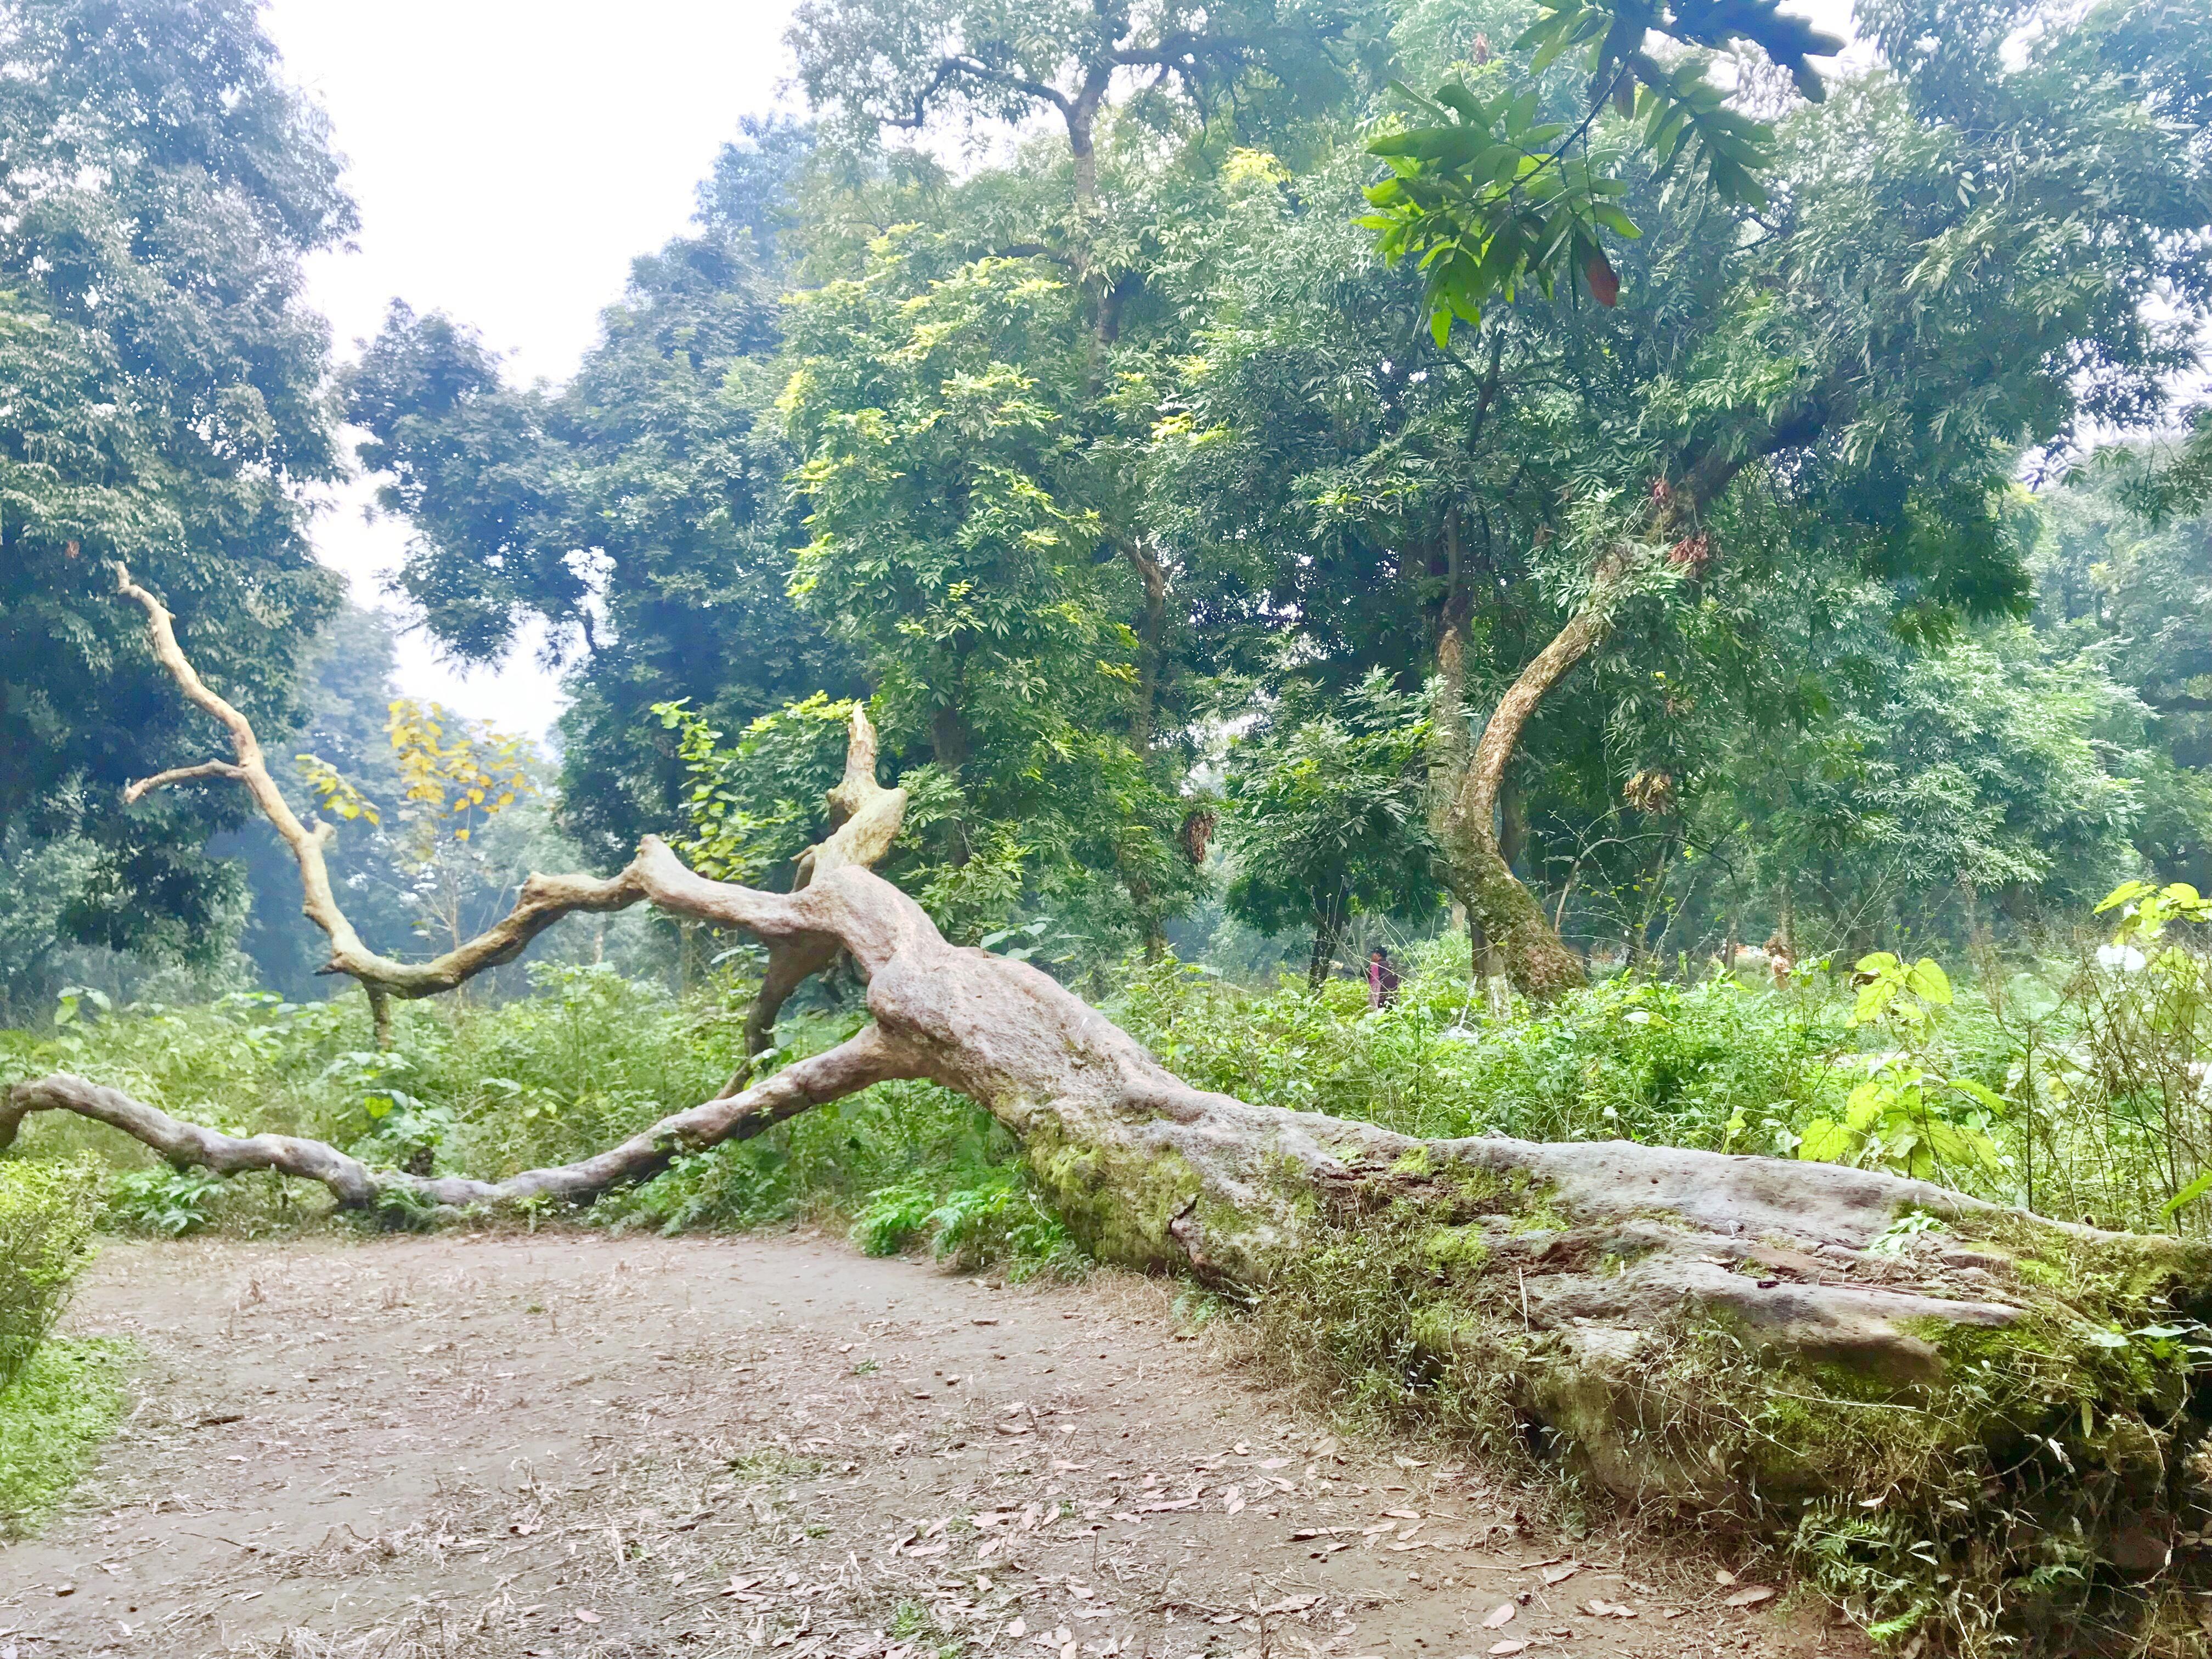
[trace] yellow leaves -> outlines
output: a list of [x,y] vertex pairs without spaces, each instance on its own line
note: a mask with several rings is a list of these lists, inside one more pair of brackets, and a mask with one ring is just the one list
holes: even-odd
[[536,755],[526,738],[455,715],[438,703],[402,697],[388,705],[387,733],[411,809],[404,815],[415,830],[416,856],[427,864],[443,839],[465,846],[487,822],[538,790],[530,769]]
[[363,817],[372,825],[381,825],[380,810],[329,763],[312,753],[303,753],[295,757],[307,786],[319,795],[322,808],[347,822]]
[[1271,153],[1253,149],[1239,148],[1231,150],[1227,156],[1224,171],[1225,181],[1233,188],[1243,188],[1261,185],[1273,185],[1287,183],[1291,175],[1283,162]]

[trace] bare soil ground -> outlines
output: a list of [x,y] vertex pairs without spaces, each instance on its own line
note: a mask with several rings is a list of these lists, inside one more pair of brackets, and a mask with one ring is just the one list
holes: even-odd
[[1733,1607],[1697,1543],[1620,1527],[1571,1537],[1536,1496],[1413,1443],[1352,1444],[1172,1315],[1170,1286],[1105,1273],[1076,1287],[1001,1287],[805,1234],[735,1239],[614,1238],[567,1231],[530,1237],[452,1234],[383,1242],[111,1245],[77,1297],[74,1330],[131,1336],[141,1348],[137,1410],[69,1513],[37,1540],[0,1549],[0,1659],[240,1655],[272,1659],[772,1655],[774,1659],[915,1659],[986,1651],[999,1659],[1381,1659],[1498,1654],[1844,1659],[1867,1649],[1817,1608]]

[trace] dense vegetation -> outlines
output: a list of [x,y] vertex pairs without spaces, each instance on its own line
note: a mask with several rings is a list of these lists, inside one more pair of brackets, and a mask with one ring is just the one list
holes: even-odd
[[[1837,69],[1805,26],[1760,5],[1633,13],[1500,0],[1361,0],[1121,10],[1031,0],[809,0],[793,31],[810,118],[747,120],[702,187],[691,231],[646,256],[568,385],[516,388],[465,319],[394,307],[358,363],[334,368],[299,264],[353,224],[321,118],[290,90],[249,5],[29,0],[0,25],[0,1084],[65,1068],[210,1126],[312,1134],[380,1166],[496,1176],[583,1156],[718,1091],[742,1060],[756,948],[632,914],[570,922],[453,1001],[408,1006],[382,1042],[356,996],[325,999],[289,854],[220,778],[121,803],[125,781],[202,758],[208,734],[146,651],[107,561],[161,592],[197,664],[261,729],[295,808],[335,822],[334,878],[374,949],[434,953],[499,915],[529,868],[614,868],[654,832],[708,874],[776,887],[824,830],[853,698],[866,698],[910,804],[887,874],[957,939],[1047,967],[1198,1085],[1430,1135],[1628,1140],[1862,1164],[2103,1227],[2203,1234],[2212,1200],[2212,959],[2191,944],[2212,880],[2212,424],[2188,406],[2212,290],[2212,20],[2201,0],[1863,5],[1866,67]],[[893,1083],[605,1196],[588,1218],[623,1228],[835,1218],[866,1246],[1071,1272],[1079,1255],[989,1115],[934,1085]],[[98,1183],[112,1224],[159,1234],[331,1224],[283,1182],[173,1171],[102,1131],[41,1122],[0,1167],[0,1517],[41,1509],[100,1419],[109,1353],[44,1346]],[[395,597],[456,658],[494,661],[537,620],[567,665],[557,757],[402,695],[383,617],[345,605],[302,538],[307,489],[341,468],[340,421],[413,538]],[[811,984],[760,1068],[827,1048],[861,1024],[851,975]],[[1396,1000],[1371,1007],[1359,964],[1380,944],[1401,957]],[[65,1447],[20,1474],[6,1446]]]

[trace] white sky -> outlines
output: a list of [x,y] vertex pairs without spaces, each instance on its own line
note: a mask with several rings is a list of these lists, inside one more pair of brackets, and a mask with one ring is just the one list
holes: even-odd
[[[775,107],[789,65],[781,41],[792,0],[631,0],[621,6],[556,0],[270,0],[264,20],[295,81],[328,110],[363,222],[353,249],[318,256],[310,266],[310,301],[331,319],[342,359],[376,331],[389,300],[403,297],[419,312],[443,310],[478,328],[517,380],[568,379],[594,338],[599,310],[620,295],[630,259],[683,229],[693,209],[693,189],[742,115]],[[543,734],[560,709],[556,685],[523,651],[500,669],[461,676],[439,663],[424,639],[403,635],[401,676],[406,690],[510,728]],[[404,526],[362,522],[371,493],[359,483],[336,495],[313,532],[320,556],[350,577],[357,599],[380,602],[380,579],[402,556]]]

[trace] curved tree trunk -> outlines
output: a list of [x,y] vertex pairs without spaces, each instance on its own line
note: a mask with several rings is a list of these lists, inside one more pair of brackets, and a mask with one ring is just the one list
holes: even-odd
[[1499,968],[1518,992],[1542,1002],[1588,981],[1582,959],[1566,945],[1538,901],[1512,870],[1499,846],[1497,812],[1504,773],[1540,700],[1589,649],[1603,631],[1602,612],[1586,608],[1522,672],[1490,717],[1471,752],[1465,740],[1463,644],[1455,629],[1447,630],[1438,647],[1438,695],[1433,725],[1437,736],[1430,817],[1431,832],[1443,856],[1447,884],[1486,935]]
[[17,1084],[0,1095],[0,1150],[31,1113],[62,1110],[112,1125],[181,1165],[279,1171],[323,1182],[344,1206],[469,1205],[588,1195],[890,1078],[927,1079],[977,1102],[1012,1133],[1042,1193],[1095,1255],[1136,1268],[1188,1273],[1295,1326],[1297,1351],[1410,1399],[1438,1402],[1474,1431],[1540,1431],[1606,1487],[1767,1530],[1874,1615],[1930,1619],[1963,1636],[2003,1627],[2049,1652],[2090,1653],[2187,1610],[2180,1592],[2206,1571],[2203,1539],[2212,1514],[2212,1392],[2185,1341],[2212,1310],[2212,1249],[2170,1238],[2102,1234],[1979,1203],[1929,1184],[1834,1165],[1609,1142],[1544,1145],[1493,1136],[1433,1140],[1192,1088],[1095,1009],[1030,964],[947,942],[917,903],[867,868],[895,834],[902,799],[859,775],[873,736],[856,715],[844,824],[808,859],[805,885],[779,895],[702,878],[653,839],[613,878],[532,877],[518,908],[609,909],[646,901],[685,920],[751,933],[792,962],[844,951],[865,980],[871,1024],[853,1039],[577,1164],[489,1182],[372,1169],[322,1143],[282,1136],[230,1137],[182,1122],[113,1090],[64,1074]]

